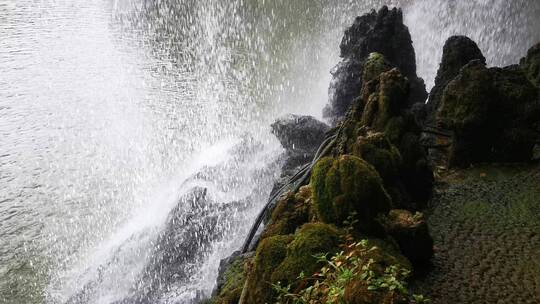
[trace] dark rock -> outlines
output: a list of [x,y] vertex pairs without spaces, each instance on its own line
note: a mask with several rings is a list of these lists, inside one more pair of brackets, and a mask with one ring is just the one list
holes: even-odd
[[329,126],[311,116],[302,116],[290,114],[279,119],[271,125],[273,134],[277,137],[286,150],[294,150],[298,149],[300,150],[315,151],[321,143],[324,138],[325,134],[330,128]]
[[522,68],[525,72],[528,78],[536,87],[540,87],[540,43],[538,43],[529,50],[526,57],[521,60],[520,64]]
[[205,188],[196,187],[179,199],[177,205],[168,216],[164,230],[160,233],[152,254],[140,280],[140,286],[136,286],[136,293],[121,303],[154,303],[165,290],[188,281],[193,274],[198,270],[197,266],[204,258],[204,252],[211,248],[212,243],[223,238],[224,228],[219,224],[222,219],[229,216],[234,212],[245,208],[245,203],[223,204],[216,204],[209,196]]
[[401,210],[395,209],[390,211],[388,215],[383,220],[383,225],[387,233],[395,239],[399,246],[403,255],[409,259],[414,264],[424,264],[430,260],[433,255],[433,240],[429,233],[428,227],[421,213],[412,214],[412,213],[406,210]]
[[237,304],[240,298],[244,285],[246,277],[245,274],[245,265],[250,262],[254,255],[254,252],[249,252],[243,255],[238,251],[227,258],[220,261],[218,273],[217,284],[212,294],[212,297],[208,303],[217,304]]
[[409,79],[411,91],[407,102],[409,106],[418,102],[424,102],[427,96],[423,80],[416,75],[416,63],[415,54],[408,28],[404,24],[401,10],[394,8],[390,10],[385,6],[378,12],[372,12],[357,18],[351,27],[346,30],[340,46],[342,61],[332,71],[333,79],[331,83],[329,92],[330,98],[329,104],[325,109],[323,115],[335,125],[345,114],[355,98],[359,97],[362,83],[364,62],[372,52],[381,53],[392,66],[396,67]]
[[473,60],[478,60],[485,65],[486,60],[481,51],[475,42],[465,36],[452,36],[446,41],[443,49],[443,53],[441,61],[435,80],[435,84],[430,93],[428,102],[426,107],[428,124],[432,124],[434,121],[434,116],[441,103],[443,92],[447,85],[452,80],[458,75],[461,68]]
[[273,134],[278,138],[280,142],[286,150],[285,163],[283,167],[283,171],[293,171],[300,166],[310,162],[325,137],[326,132],[331,128],[324,123],[317,120],[311,116],[302,116],[290,114],[279,119],[271,125]]
[[532,157],[536,133],[535,126],[540,120],[540,105],[538,89],[528,80],[524,71],[517,66],[511,66],[503,68],[488,68],[480,61],[473,61],[464,66],[457,77],[448,84],[444,92],[441,106],[437,114],[438,125],[453,131],[452,145],[449,154],[449,165],[461,167],[480,162],[512,162],[529,161]]

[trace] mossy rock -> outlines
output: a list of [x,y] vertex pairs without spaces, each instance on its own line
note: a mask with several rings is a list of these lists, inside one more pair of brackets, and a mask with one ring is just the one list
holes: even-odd
[[376,131],[383,131],[390,119],[400,114],[407,106],[407,102],[409,91],[409,84],[407,79],[396,69],[392,69],[379,75],[379,77],[371,87],[370,91],[363,93],[365,105],[362,116],[361,124],[370,127]]
[[382,54],[376,52],[372,52],[365,61],[363,66],[363,70],[362,81],[366,83],[379,77],[380,74],[388,71],[392,69],[392,65],[388,62]]
[[363,159],[369,163],[374,167],[385,182],[388,182],[396,178],[399,172],[402,160],[401,155],[396,146],[392,145],[384,133],[375,133],[369,132],[364,136],[359,136],[353,148],[353,154]]
[[450,166],[466,167],[473,163],[484,162],[519,162],[531,160],[533,153],[535,134],[535,125],[540,119],[540,109],[539,92],[526,77],[522,69],[516,66],[512,66],[504,68],[488,68],[482,63],[478,61],[472,61],[463,68],[458,76],[448,84],[443,95],[441,107],[437,115],[439,124],[444,127],[454,132],[449,155]]
[[232,257],[222,274],[220,269],[220,278],[218,278],[218,287],[217,292],[211,299],[207,300],[207,303],[216,304],[237,304],[240,298],[246,279],[246,263],[250,263],[252,256],[250,255],[241,255]]
[[277,235],[282,235],[293,234],[296,230],[299,227],[303,224],[308,222],[310,218],[310,206],[311,190],[309,186],[304,186],[296,193],[289,192],[279,200],[271,216],[269,223],[265,229],[262,236],[264,238]]
[[272,275],[274,271],[283,261],[287,255],[287,246],[295,238],[291,235],[279,235],[262,239],[257,248],[255,256],[251,264],[249,269],[245,287],[244,303],[273,303],[272,301],[275,296],[275,293],[272,287]]
[[280,265],[276,268],[271,277],[271,282],[279,282],[283,285],[293,284],[301,273],[310,276],[323,266],[317,262],[316,256],[322,254],[333,254],[338,250],[341,239],[339,230],[334,226],[322,223],[309,223],[302,226],[295,235],[294,239],[287,247],[287,256]]
[[376,233],[379,227],[375,220],[379,214],[386,214],[391,208],[391,199],[383,187],[382,180],[373,166],[360,158],[349,155],[344,155],[337,158],[327,157],[318,161],[313,169],[310,183],[313,191],[313,206],[318,218],[324,222],[341,226],[353,212],[357,214],[359,229],[367,233]]

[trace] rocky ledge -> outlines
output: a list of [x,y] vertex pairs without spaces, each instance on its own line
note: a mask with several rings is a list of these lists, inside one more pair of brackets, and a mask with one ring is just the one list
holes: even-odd
[[[538,200],[538,164],[533,159],[538,147],[540,112],[540,45],[534,46],[520,64],[501,68],[487,68],[483,55],[474,42],[466,37],[450,37],[446,43],[436,81],[427,103],[423,82],[416,74],[414,50],[400,10],[383,8],[356,19],[346,32],[340,47],[343,60],[333,72],[329,104],[324,113],[334,127],[330,127],[310,117],[288,116],[271,126],[287,151],[282,179],[277,183],[266,207],[259,217],[243,249],[221,263],[217,289],[207,303],[249,304],[260,303],[426,303],[430,297],[434,303],[482,303],[523,299],[523,304],[537,301],[539,281],[538,268],[533,256],[538,254],[538,222],[540,207]],[[497,173],[501,162],[519,162],[508,175]],[[496,288],[507,281],[516,288]],[[523,278],[528,284],[518,284]]]

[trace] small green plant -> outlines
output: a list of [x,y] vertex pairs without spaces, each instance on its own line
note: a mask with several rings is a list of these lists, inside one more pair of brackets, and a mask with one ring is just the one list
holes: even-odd
[[[381,261],[377,261],[370,256],[380,256],[381,249],[376,246],[371,246],[367,240],[363,240],[345,245],[344,250],[329,258],[327,253],[316,256],[317,261],[324,265],[319,271],[310,277],[306,277],[302,272],[294,284],[297,288],[292,291],[292,285],[282,286],[278,283],[272,286],[278,295],[276,304],[315,304],[319,303],[332,304],[344,304],[346,290],[353,282],[360,282],[362,286],[367,286],[366,291],[375,295],[382,294],[397,298],[410,298],[405,280],[410,276],[410,271],[399,265],[392,265],[381,268]],[[429,302],[422,295],[413,295],[410,301],[417,304]]]
[[416,304],[421,304],[430,303],[431,301],[422,295],[414,294],[412,296],[413,303]]

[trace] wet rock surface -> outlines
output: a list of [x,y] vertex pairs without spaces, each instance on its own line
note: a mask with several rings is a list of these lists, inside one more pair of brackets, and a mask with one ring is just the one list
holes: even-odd
[[489,165],[457,172],[444,178],[445,183],[438,185],[430,208],[426,213],[427,220],[436,248],[432,268],[426,276],[415,282],[414,291],[425,294],[434,304],[467,303],[540,303],[540,297],[540,237],[540,164],[531,165],[519,165],[507,166]]

